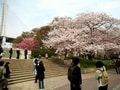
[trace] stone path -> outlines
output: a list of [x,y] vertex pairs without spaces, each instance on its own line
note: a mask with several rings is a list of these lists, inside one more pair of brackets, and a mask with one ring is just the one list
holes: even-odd
[[[45,80],[45,89],[42,90],[70,90],[69,83],[68,79],[67,81],[67,76],[59,76],[61,77],[47,78]],[[95,73],[90,73],[88,74],[83,74],[82,77],[83,79],[82,90],[97,90],[97,87],[95,77]],[[33,82],[35,81],[28,81],[30,82],[25,82],[11,85],[9,86],[9,90],[41,90],[39,89],[38,88],[38,84],[36,83]],[[110,80],[109,89],[107,90],[120,90],[120,75],[116,74],[115,70],[112,70],[108,71],[108,72],[110,76]]]
[[[118,73],[117,75],[114,69],[109,71],[108,71],[110,79],[110,82],[108,86],[108,90],[120,90],[120,76]],[[98,90],[97,87],[95,78],[91,75],[87,74],[89,75],[89,78],[87,77],[88,78],[83,78],[82,90]],[[70,90],[70,87],[69,86],[71,85],[67,84],[61,87],[56,88],[55,90]],[[86,75],[84,76],[86,77]]]
[[[61,77],[48,78],[44,80],[45,82],[45,89],[43,90],[54,90],[55,88],[62,87],[64,85],[68,84],[69,83],[67,79],[66,78],[68,77],[64,76],[59,76]],[[30,82],[25,82],[11,85],[7,88],[9,88],[9,90],[41,90],[39,89],[38,88],[38,83],[34,83],[34,81],[28,81]]]

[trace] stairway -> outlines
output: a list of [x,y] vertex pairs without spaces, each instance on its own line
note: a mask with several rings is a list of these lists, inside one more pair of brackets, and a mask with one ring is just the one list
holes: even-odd
[[[5,59],[2,61],[6,62],[10,62],[10,67],[12,71],[11,76],[11,78],[9,80],[9,85],[12,84],[19,83],[23,82],[30,81],[34,80],[33,69],[34,65],[33,64],[33,60],[29,59],[31,60],[18,60],[14,59],[8,60],[10,59]],[[41,60],[43,61],[45,68],[45,78],[49,78],[54,77],[65,75],[67,74],[67,68],[59,66],[59,65],[54,63],[49,60],[42,58]]]

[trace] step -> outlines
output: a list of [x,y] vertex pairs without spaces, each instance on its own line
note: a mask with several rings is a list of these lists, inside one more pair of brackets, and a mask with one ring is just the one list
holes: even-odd
[[[9,80],[9,84],[22,83],[20,82],[33,81],[34,79],[33,70],[34,66],[33,64],[33,60],[9,60],[7,59],[3,61],[8,62],[10,62],[10,68],[12,69],[11,78]],[[60,76],[67,75],[67,68],[62,67],[52,62],[45,59],[45,60],[42,59],[43,62],[46,70],[45,71],[45,78],[48,78]]]

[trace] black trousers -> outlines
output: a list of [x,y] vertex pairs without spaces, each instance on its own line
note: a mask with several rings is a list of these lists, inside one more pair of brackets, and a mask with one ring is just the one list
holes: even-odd
[[108,85],[104,86],[99,87],[99,89],[97,90],[108,90]]
[[36,74],[35,79],[35,83],[37,83],[37,79],[38,79]]
[[71,86],[71,90],[81,90],[81,88],[80,84],[75,84],[71,83],[70,88]]

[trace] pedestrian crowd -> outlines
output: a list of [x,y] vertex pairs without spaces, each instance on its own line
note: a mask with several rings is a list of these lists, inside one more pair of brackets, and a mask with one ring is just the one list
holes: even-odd
[[[72,63],[70,65],[68,69],[68,79],[70,83],[70,89],[73,90],[82,90],[82,81],[81,68],[79,64],[80,64],[80,59],[77,57],[73,57],[72,59]],[[102,61],[103,60],[98,60],[100,61],[97,61],[95,65],[96,69],[96,72],[95,77],[98,89],[99,90],[108,90],[109,82],[109,74],[108,74],[105,66]],[[43,61],[42,62],[41,57],[34,57],[33,61],[34,69],[33,67],[33,72],[35,79],[35,83],[38,83],[38,87],[39,89],[43,89],[45,88],[44,84],[45,74],[45,67]],[[4,65],[4,61],[0,60],[0,90],[8,90],[8,79],[10,78],[10,74],[12,71],[10,69],[9,64],[11,63],[7,62]],[[120,56],[117,57],[119,58],[114,59],[116,73],[119,74],[120,74]],[[13,50],[14,49],[10,48],[9,53],[9,59],[11,59],[12,58]],[[25,48],[24,53],[24,58],[27,59],[27,55],[28,53],[27,48]],[[2,54],[4,51],[0,45],[0,59],[2,58]],[[16,58],[19,59],[20,57],[19,58],[20,52],[20,50],[16,50],[17,55]]]
[[45,68],[42,60],[40,60],[40,57],[38,58],[35,57],[33,60],[34,66],[33,73],[35,77],[35,83],[37,83],[38,81],[39,85],[39,89],[44,89],[44,80],[45,76],[44,71],[45,73]]
[[[21,52],[20,49],[17,48],[16,51],[16,59],[20,59]],[[10,48],[8,52],[9,54],[9,59],[12,59],[14,50],[12,49],[14,48]],[[5,52],[1,46],[0,44],[0,59],[2,59],[2,57],[3,57]],[[28,59],[28,49],[26,47],[24,50],[24,59]]]

